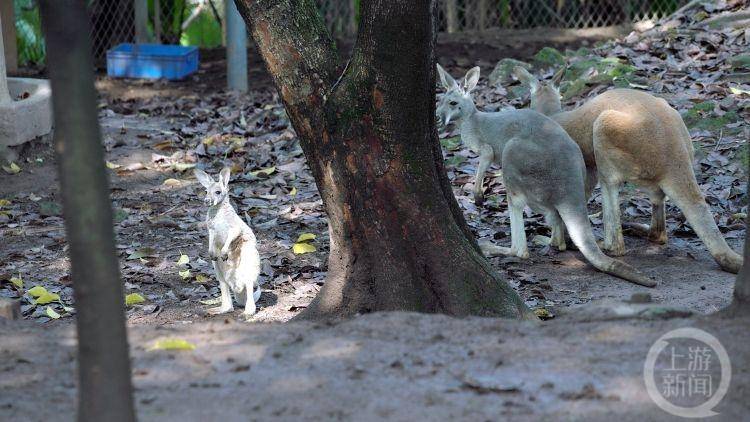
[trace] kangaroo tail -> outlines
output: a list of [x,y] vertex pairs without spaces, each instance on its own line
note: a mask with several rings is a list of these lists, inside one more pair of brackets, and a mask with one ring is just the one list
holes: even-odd
[[682,185],[673,186],[661,185],[662,189],[677,205],[682,211],[690,225],[706,246],[712,256],[723,270],[733,273],[738,273],[743,262],[742,256],[731,249],[724,239],[715,222],[712,213],[701,192],[693,175],[679,179],[688,182]]
[[257,303],[261,295],[262,291],[261,287],[259,285],[255,287],[257,288],[253,291],[253,301]]
[[601,271],[626,280],[642,286],[651,287],[656,286],[656,282],[652,279],[641,273],[628,264],[605,255],[600,249],[597,244],[584,206],[564,206],[556,207],[566,227],[573,242],[588,261],[596,268]]

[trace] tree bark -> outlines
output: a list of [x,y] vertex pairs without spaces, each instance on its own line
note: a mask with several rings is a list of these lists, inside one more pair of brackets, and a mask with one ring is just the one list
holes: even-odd
[[42,0],[41,7],[47,51],[48,68],[51,81],[55,127],[55,145],[61,183],[65,222],[77,311],[79,389],[78,394],[78,421],[135,421],[124,313],[123,293],[115,247],[108,182],[98,124],[88,19],[84,2],[77,0]]
[[[741,269],[737,276],[734,292],[734,302],[736,306],[744,309],[746,315],[750,308],[750,266],[747,265],[748,259],[750,259],[750,243],[746,237],[744,249],[744,261]],[[750,219],[746,219],[746,227],[750,227]]]
[[350,60],[341,73],[335,48],[311,0],[237,0],[238,7],[249,26],[282,98],[314,176],[329,218],[330,250],[326,283],[303,317],[338,317],[379,310],[402,310],[467,315],[527,317],[531,314],[514,291],[495,273],[475,245],[447,181],[434,123],[435,105],[435,43],[434,2],[430,0],[362,0],[358,37]]

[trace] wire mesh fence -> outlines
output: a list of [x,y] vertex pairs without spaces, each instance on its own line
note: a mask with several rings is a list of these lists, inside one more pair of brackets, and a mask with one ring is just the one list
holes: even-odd
[[[497,28],[522,29],[539,27],[582,28],[608,26],[665,16],[685,4],[688,0],[438,0],[437,14],[439,31],[451,33],[470,31],[483,31]],[[146,1],[148,21],[146,27],[150,39],[154,42],[214,47],[222,44],[223,0],[87,0],[90,15],[94,59],[99,64],[103,63],[107,50],[120,43],[135,41],[135,15],[136,1]],[[41,63],[45,57],[38,8],[34,0],[14,0],[14,6],[20,65],[25,66]],[[352,38],[356,33],[360,0],[315,0],[326,24],[335,38]]]

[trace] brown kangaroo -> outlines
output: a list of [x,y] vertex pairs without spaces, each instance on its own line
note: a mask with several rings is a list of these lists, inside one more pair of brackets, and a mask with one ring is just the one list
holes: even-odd
[[603,197],[604,247],[614,255],[625,254],[618,198],[620,186],[627,181],[649,192],[652,205],[651,223],[647,230],[649,240],[666,244],[667,238],[664,199],[667,195],[683,212],[688,222],[704,243],[715,260],[724,271],[738,273],[743,261],[742,257],[729,247],[718,228],[697,183],[692,165],[694,152],[690,135],[679,113],[664,100],[644,92],[630,89],[615,89],[602,93],[575,110],[562,111],[558,83],[565,69],[559,71],[550,83],[542,83],[521,67],[516,67],[513,74],[531,88],[531,108],[549,116],[562,126],[582,150],[587,171],[586,190],[588,195],[599,180]]

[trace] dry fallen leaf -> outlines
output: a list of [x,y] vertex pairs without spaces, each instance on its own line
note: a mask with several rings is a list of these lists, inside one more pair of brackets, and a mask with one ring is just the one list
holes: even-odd
[[197,347],[195,345],[183,339],[179,338],[168,338],[166,339],[160,339],[154,342],[154,344],[148,349],[151,350],[193,350]]

